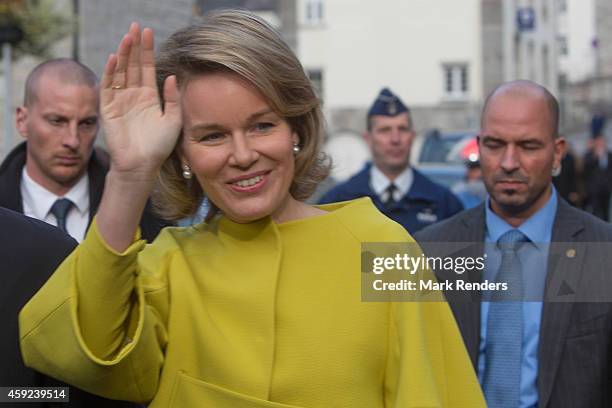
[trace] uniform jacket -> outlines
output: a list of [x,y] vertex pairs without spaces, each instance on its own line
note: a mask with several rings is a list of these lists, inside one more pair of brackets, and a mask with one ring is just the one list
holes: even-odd
[[368,163],[362,170],[348,180],[336,186],[326,193],[320,201],[321,204],[335,202],[346,201],[361,197],[370,197],[378,209],[390,218],[403,226],[408,232],[412,234],[423,228],[436,222],[450,217],[463,209],[462,204],[448,189],[431,181],[417,170],[413,168],[413,182],[408,193],[391,207],[387,209],[370,185],[370,168],[372,164]]
[[[361,302],[361,242],[412,242],[405,230],[378,212],[368,198],[324,207],[328,214],[277,224],[268,218],[242,225],[223,217],[192,227],[165,229],[151,246],[138,241],[121,254],[110,251],[98,236],[95,221],[86,239],[19,315],[25,363],[105,396],[150,403],[149,408],[286,408],[349,407],[353,408],[456,407],[484,408],[484,401],[450,309],[445,302]],[[52,359],[47,352],[59,347],[65,352]],[[104,303],[107,313],[101,316],[97,305]],[[101,293],[117,294],[110,300]]]
[[[612,274],[610,270],[612,263],[612,226],[580,210],[576,209],[560,198],[552,232],[541,324],[538,357],[538,380],[539,408],[603,408],[612,406],[612,302]],[[484,204],[463,212],[443,222],[420,231],[414,236],[429,256],[443,256],[482,257],[484,248],[485,230],[485,209]],[[477,367],[480,336],[480,297],[477,292],[467,295],[455,292],[447,295],[474,366]],[[439,280],[467,279],[477,283],[480,278],[477,274],[458,275],[452,272],[438,275]],[[455,245],[435,245],[437,254],[427,249],[429,243],[459,243],[460,248]],[[444,246],[453,248],[453,253],[445,254],[439,253]]]
[[[43,222],[0,207],[0,258],[1,262],[0,273],[0,315],[2,330],[0,337],[0,386],[41,387],[66,387],[67,385],[26,367],[23,362],[19,346],[18,315],[19,311],[44,283],[59,264],[76,247],[76,242],[61,231]],[[25,406],[35,408],[47,408],[76,407],[80,408],[129,407],[134,405],[115,401],[110,401],[84,392],[74,387],[70,387],[70,403],[49,403],[31,402],[26,404],[18,403],[0,403],[0,407]]]
[[[26,159],[26,141],[17,146],[6,158],[0,166],[0,207],[7,208],[17,212],[23,213],[23,203],[21,193],[21,184],[22,170],[25,165]],[[99,149],[95,149],[90,160],[88,165],[90,212],[89,218],[90,222],[97,211],[102,195],[104,188],[106,174],[109,168],[109,159],[107,153]],[[142,235],[147,241],[152,242],[162,228],[170,224],[153,215],[149,202],[143,214],[140,224]]]

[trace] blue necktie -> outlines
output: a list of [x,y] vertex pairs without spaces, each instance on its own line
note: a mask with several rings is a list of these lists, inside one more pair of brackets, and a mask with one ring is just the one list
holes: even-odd
[[56,217],[57,223],[58,228],[67,233],[66,223],[67,215],[73,204],[71,200],[64,198],[56,200],[52,207],[51,206],[50,212]]
[[528,238],[517,229],[513,229],[501,236],[497,244],[502,253],[501,264],[496,278],[496,282],[507,282],[508,290],[495,293],[489,306],[486,340],[485,367],[483,382],[483,389],[489,408],[515,408],[519,407],[520,391],[523,322],[522,291],[522,274],[520,261],[516,252]]

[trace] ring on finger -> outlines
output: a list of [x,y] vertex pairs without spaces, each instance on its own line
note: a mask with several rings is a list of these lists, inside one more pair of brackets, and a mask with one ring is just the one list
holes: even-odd
[[114,90],[123,89],[126,87],[122,85],[112,85],[111,88],[112,89]]

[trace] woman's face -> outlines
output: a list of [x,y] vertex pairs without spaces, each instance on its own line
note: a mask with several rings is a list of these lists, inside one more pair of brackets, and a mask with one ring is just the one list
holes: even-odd
[[293,147],[299,140],[286,121],[272,110],[260,92],[251,84],[237,75],[228,71],[194,77],[184,86],[181,95],[182,103],[184,134],[179,151],[182,162],[188,164],[209,199],[228,217],[234,221],[242,223],[251,222],[269,215],[278,218],[296,201],[288,194],[294,175],[294,164]]

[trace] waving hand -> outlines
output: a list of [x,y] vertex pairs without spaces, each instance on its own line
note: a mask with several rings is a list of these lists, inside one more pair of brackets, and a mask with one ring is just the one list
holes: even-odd
[[176,77],[170,76],[166,79],[163,90],[165,103],[165,108],[163,113],[160,105],[155,76],[153,33],[151,29],[146,28],[141,32],[138,23],[132,23],[127,34],[123,37],[115,54],[111,54],[106,64],[101,85],[101,114],[114,170],[128,176],[154,176],[159,168],[172,151],[176,143],[181,127],[181,118],[179,104],[179,95],[176,83]]
[[107,144],[111,157],[111,168],[107,176],[103,195],[97,215],[97,223],[101,236],[110,247],[122,252],[133,240],[143,211],[160,167],[175,147],[181,129],[181,114],[179,104],[179,94],[174,76],[170,76],[165,80],[163,92],[165,107],[163,113],[160,105],[155,76],[153,33],[149,28],[141,32],[138,23],[132,23],[128,32],[122,39],[115,54],[111,54],[106,65],[101,85],[101,113]]

